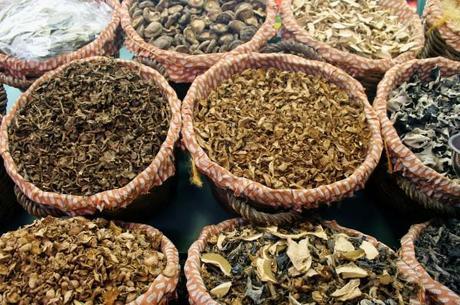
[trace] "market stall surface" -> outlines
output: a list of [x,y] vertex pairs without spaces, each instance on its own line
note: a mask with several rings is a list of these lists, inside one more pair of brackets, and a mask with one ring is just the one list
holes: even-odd
[[[177,247],[181,254],[182,264],[186,257],[188,248],[197,237],[204,226],[222,221],[236,216],[223,207],[214,197],[207,183],[201,188],[191,185],[189,177],[190,167],[188,155],[182,151],[178,151],[177,183],[170,202],[166,205],[159,207],[155,214],[144,216],[140,221],[151,225],[162,231]],[[354,197],[313,212],[326,219],[334,219],[341,225],[352,228],[373,236],[394,249],[399,248],[399,240],[407,231],[410,225],[429,219],[430,213],[413,213],[416,209],[406,209],[397,206],[391,201],[391,197],[384,193],[378,185],[382,180],[372,177],[365,190],[357,192]],[[0,233],[16,229],[23,225],[31,223],[34,219],[18,206],[18,213],[0,223]],[[21,91],[7,86],[8,102],[8,109],[10,109],[19,96]],[[185,97],[189,84],[171,84],[181,100]],[[187,300],[183,281],[179,288],[180,299],[177,304],[186,304]],[[132,55],[123,48],[120,58],[132,59]]]

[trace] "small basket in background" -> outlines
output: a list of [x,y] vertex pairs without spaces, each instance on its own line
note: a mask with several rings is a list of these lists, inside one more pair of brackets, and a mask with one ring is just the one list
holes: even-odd
[[112,19],[102,32],[98,35],[96,39],[75,51],[43,60],[26,60],[13,57],[0,52],[0,82],[15,87],[22,89],[26,89],[37,79],[47,72],[55,69],[74,60],[95,56],[117,56],[123,40],[122,33],[120,26],[120,19],[118,13],[118,8],[120,4],[118,0],[102,0],[113,8],[113,12]]
[[[426,44],[420,57],[424,58],[442,56],[450,59],[460,61],[460,28],[456,26],[454,22],[450,21],[445,15],[441,6],[441,0],[428,0],[423,13],[423,20],[425,32]],[[457,16],[459,24],[460,22],[460,16]]]
[[396,12],[402,22],[411,25],[413,31],[412,35],[417,45],[415,48],[391,59],[373,59],[346,52],[333,47],[326,43],[317,40],[298,24],[291,8],[292,0],[283,0],[281,6],[282,21],[287,36],[295,38],[298,41],[314,48],[325,61],[344,70],[362,83],[370,97],[374,97],[376,91],[377,85],[382,78],[386,71],[396,64],[404,62],[415,58],[422,49],[424,44],[424,38],[422,25],[420,19],[404,0],[381,0],[380,3],[382,7],[390,9]]
[[129,12],[130,8],[136,0],[125,0],[119,9],[121,18],[121,22],[125,35],[125,46],[138,57],[149,59],[153,59],[166,68],[167,74],[172,81],[179,83],[190,83],[199,75],[203,73],[222,58],[226,57],[230,53],[241,53],[254,52],[258,50],[277,33],[274,27],[276,13],[277,9],[274,0],[266,0],[266,17],[265,21],[250,41],[247,42],[228,52],[193,55],[170,50],[165,50],[158,48],[147,42],[138,34],[132,24],[132,19]]
[[460,63],[439,57],[437,58],[418,60],[413,60],[406,63],[395,66],[387,72],[383,80],[379,85],[376,100],[375,98],[374,107],[379,117],[388,160],[388,170],[401,189],[406,193],[408,197],[426,207],[433,210],[438,210],[448,214],[457,214],[460,204],[460,184],[454,180],[437,172],[433,169],[423,164],[421,160],[406,146],[403,143],[387,114],[387,105],[391,92],[417,72],[423,77],[430,75],[431,71],[436,67],[440,68],[442,76],[448,76],[460,73]]

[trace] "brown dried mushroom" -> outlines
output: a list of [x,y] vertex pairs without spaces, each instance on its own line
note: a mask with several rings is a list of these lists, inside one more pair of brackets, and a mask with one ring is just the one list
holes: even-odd
[[266,13],[266,7],[265,0],[181,0],[136,0],[128,10],[132,19],[132,25],[144,40],[161,49],[170,50],[190,54],[219,53],[229,51],[250,40],[265,21]]
[[363,109],[365,105],[350,98],[346,92],[322,78],[310,76],[302,72],[281,71],[272,68],[267,70],[259,69],[249,69],[220,84],[207,98],[198,102],[194,112],[194,127],[198,143],[212,160],[227,169],[235,175],[254,180],[272,188],[311,188],[332,183],[350,176],[366,157],[370,138],[370,132]]
[[99,219],[92,221],[80,217],[65,219],[47,217],[21,229],[2,235],[0,239],[0,304],[60,304],[83,305],[111,305],[124,304],[132,301],[145,292],[165,267],[165,257],[160,251],[162,237],[160,233],[153,235],[140,229],[127,230],[110,221]]
[[153,81],[144,79],[138,72],[115,61],[109,59],[99,62],[86,62],[69,66],[51,79],[44,82],[32,91],[26,104],[17,112],[8,130],[10,152],[21,175],[42,190],[75,195],[91,195],[100,192],[125,186],[140,173],[148,167],[154,159],[167,135],[171,113],[168,102]]

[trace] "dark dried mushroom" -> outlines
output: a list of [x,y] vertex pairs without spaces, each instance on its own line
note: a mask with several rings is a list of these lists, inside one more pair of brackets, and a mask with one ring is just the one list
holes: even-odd
[[44,191],[75,195],[91,195],[125,186],[152,163],[166,137],[169,126],[170,111],[168,102],[154,82],[144,79],[136,70],[126,67],[113,59],[72,64],[49,79],[43,82],[30,92],[27,104],[34,107],[21,107],[14,117],[11,125],[8,129],[9,149],[19,173],[28,181]]
[[[239,2],[231,0],[147,0],[140,3],[135,0],[129,10],[133,25],[140,35],[148,42],[158,47],[191,54],[218,53],[232,50],[243,42],[248,42],[262,25],[265,19],[265,0],[250,0],[246,2]],[[156,23],[161,23],[162,27],[161,33]],[[168,36],[173,39],[167,39],[163,37]],[[234,41],[229,41],[232,36]],[[145,2],[151,2],[148,6]]]
[[169,49],[173,42],[173,38],[169,36],[162,36],[153,41],[153,45],[161,49]]

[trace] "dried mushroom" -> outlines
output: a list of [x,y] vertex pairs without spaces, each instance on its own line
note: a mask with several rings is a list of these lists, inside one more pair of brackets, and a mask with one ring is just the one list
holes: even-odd
[[[221,304],[300,305],[310,304],[321,305],[349,305],[353,304],[366,305],[408,305],[411,297],[416,295],[418,288],[400,277],[396,265],[397,255],[384,246],[375,246],[361,237],[350,236],[327,227],[323,229],[321,225],[310,223],[289,224],[289,227],[272,227],[268,228],[245,226],[229,231],[222,232],[208,240],[204,253],[218,253],[231,264],[231,281],[216,266],[204,263],[201,266],[201,274],[205,285],[211,292],[213,298]],[[343,254],[365,248],[372,253],[376,253],[371,260],[364,255],[352,262]],[[335,245],[341,240],[346,240],[352,246],[345,252],[339,251]],[[222,287],[223,293],[212,293],[213,287]],[[249,241],[245,238],[248,234],[261,237]],[[326,238],[319,237],[312,233],[321,230]]]
[[2,235],[0,239],[0,304],[61,304],[84,305],[109,305],[124,304],[133,301],[147,290],[154,280],[165,268],[165,257],[160,251],[162,234],[145,233],[143,229],[124,229],[113,222],[102,219],[91,221],[80,217],[65,219],[47,217],[21,229]]
[[452,161],[452,151],[447,143],[450,137],[460,132],[460,74],[442,78],[440,68],[434,68],[428,78],[424,79],[416,71],[407,82],[402,84],[392,92],[388,104],[389,116],[403,143],[427,166],[452,179],[460,180],[455,173]]
[[305,0],[293,0],[292,9],[297,22],[314,38],[341,50],[362,56],[367,58],[380,59],[393,58],[417,47],[411,25],[402,23],[396,12],[388,9],[379,4],[379,0]]
[[449,288],[457,294],[460,294],[460,222],[456,219],[450,219],[445,221],[439,220],[435,221],[423,230],[420,235],[415,241],[415,254],[418,260],[433,279],[441,283]]
[[226,168],[235,175],[254,180],[273,188],[310,188],[331,183],[349,177],[364,160],[367,154],[370,135],[362,103],[354,100],[343,90],[321,78],[307,75],[302,72],[288,72],[271,68],[267,70],[259,69],[249,69],[223,82],[205,99],[198,102],[194,114],[194,125],[198,143],[213,161]]
[[112,60],[80,63],[69,66],[50,80],[45,81],[31,92],[28,102],[16,114],[8,129],[9,149],[19,172],[24,178],[44,191],[56,192],[75,195],[92,195],[96,193],[125,186],[150,165],[166,138],[169,126],[170,112],[168,101],[153,82],[144,78],[136,71]]
[[195,55],[209,53],[218,53],[230,51],[251,39],[264,22],[266,15],[266,7],[265,0],[250,0],[246,1],[238,0],[135,0],[129,9],[132,20],[132,25],[143,39],[149,43],[161,49],[170,50]]

